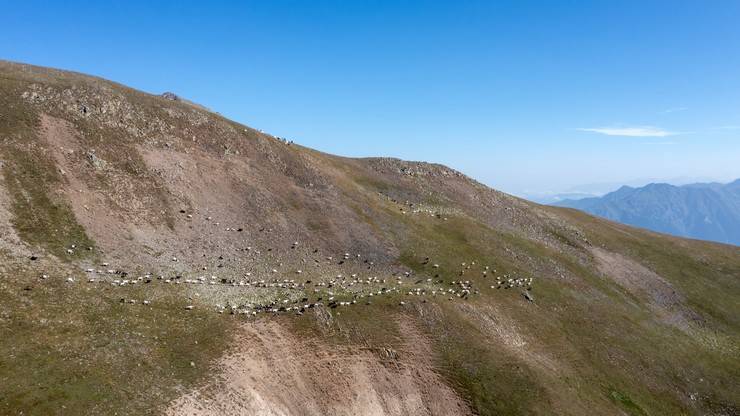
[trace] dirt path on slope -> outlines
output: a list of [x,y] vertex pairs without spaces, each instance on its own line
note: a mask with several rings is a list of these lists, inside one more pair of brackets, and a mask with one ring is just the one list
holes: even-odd
[[230,352],[221,359],[218,365],[219,372],[205,385],[195,391],[189,392],[173,402],[167,410],[167,415],[258,415],[262,416],[297,415],[465,415],[472,414],[465,404],[440,378],[431,368],[431,348],[411,324],[401,324],[402,332],[407,335],[406,344],[401,351],[383,355],[367,349],[323,344],[315,339],[298,338],[280,323],[265,321],[242,324]]
[[687,306],[683,297],[671,284],[661,276],[635,261],[616,253],[593,247],[591,251],[595,259],[599,271],[613,280],[633,295],[646,301],[649,306],[663,322],[673,326],[685,332],[690,332],[692,326],[703,321],[701,316]]

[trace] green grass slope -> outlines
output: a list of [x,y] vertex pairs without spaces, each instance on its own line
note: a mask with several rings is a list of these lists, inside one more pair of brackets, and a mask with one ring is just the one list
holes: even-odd
[[[433,368],[474,413],[484,415],[552,414],[567,415],[738,415],[738,381],[740,377],[740,248],[668,237],[598,219],[569,209],[540,206],[494,191],[444,166],[387,159],[346,159],[289,144],[183,102],[167,100],[84,75],[0,61],[0,372],[0,414],[159,414],[181,395],[219,376],[218,359],[235,346],[237,328],[261,320],[276,320],[298,339],[311,339],[329,345],[382,351],[403,349],[404,329],[413,326],[431,346]],[[253,310],[318,302],[324,304],[305,311],[233,315],[216,305],[247,305]],[[212,285],[165,284],[178,278],[214,280]],[[497,279],[532,279],[532,287],[499,284]],[[266,280],[266,287],[239,287],[231,280]],[[357,304],[330,308],[329,297]],[[113,280],[140,278],[137,284],[113,285]],[[126,271],[127,276],[106,273],[107,267]],[[351,280],[372,278],[377,281],[350,284]],[[89,275],[86,268],[105,269]]]

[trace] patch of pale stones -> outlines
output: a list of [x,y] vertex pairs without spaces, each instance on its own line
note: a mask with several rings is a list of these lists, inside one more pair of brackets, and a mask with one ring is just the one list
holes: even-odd
[[[271,291],[267,296],[257,297],[250,301],[216,303],[212,305],[217,313],[224,314],[254,316],[265,313],[275,314],[290,313],[301,315],[310,309],[317,307],[339,308],[372,304],[373,298],[394,295],[421,298],[424,303],[427,297],[464,300],[481,294],[472,280],[463,280],[463,276],[472,272],[476,262],[462,262],[458,273],[461,279],[445,283],[439,276],[417,278],[413,271],[404,271],[382,277],[377,276],[361,276],[357,273],[339,274],[314,282],[309,279],[300,279],[304,272],[301,268],[290,271],[271,269],[266,276],[253,276],[249,271],[239,278],[203,274],[196,277],[186,277],[182,274],[169,275],[146,273],[137,277],[131,277],[128,272],[110,267],[110,262],[102,262],[97,269],[93,267],[85,269],[86,279],[71,277],[65,279],[67,283],[74,284],[83,279],[90,284],[104,284],[119,288],[130,286],[156,284],[165,285],[187,285],[195,287],[210,287],[247,292],[261,290]],[[535,301],[531,294],[533,279],[497,273],[496,269],[486,266],[479,268],[483,278],[494,274],[495,282],[490,289],[508,289],[521,288],[523,297],[530,302]],[[346,266],[349,259],[361,259],[363,255],[346,252],[337,257],[337,265]],[[152,305],[152,299],[135,300],[122,297],[119,302],[126,304]],[[440,265],[427,256],[422,263],[438,270]],[[74,244],[65,250],[72,256],[79,248]],[[190,302],[184,306],[185,311],[197,308],[195,302]],[[301,244],[297,240],[288,247],[295,251]],[[49,279],[49,274],[41,274],[41,280]],[[237,231],[241,229],[226,227],[225,231]],[[335,261],[335,256],[327,256],[327,261]],[[179,262],[178,257],[171,257],[172,262]],[[402,299],[398,304],[402,306],[408,303]],[[190,220],[194,217],[181,210]],[[286,278],[285,273],[293,274],[293,278]],[[204,221],[215,221],[209,215]],[[371,267],[374,262],[366,261]],[[200,293],[196,293],[195,297],[200,297]]]

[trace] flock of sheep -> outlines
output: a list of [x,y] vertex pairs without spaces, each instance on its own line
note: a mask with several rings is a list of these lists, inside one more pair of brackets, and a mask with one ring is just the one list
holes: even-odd
[[[248,272],[240,278],[229,278],[207,275],[194,277],[155,275],[149,273],[136,277],[130,277],[127,272],[111,268],[108,263],[101,263],[100,269],[90,268],[86,269],[88,283],[109,285],[118,288],[130,286],[155,284],[166,285],[184,285],[201,286],[243,291],[264,289],[273,291],[271,296],[256,302],[227,302],[210,305],[217,313],[225,314],[254,316],[265,313],[275,314],[290,313],[301,315],[314,307],[342,308],[357,305],[369,305],[376,299],[393,295],[400,306],[404,305],[412,298],[421,298],[424,303],[427,298],[438,298],[450,300],[464,300],[481,294],[474,281],[461,278],[476,266],[475,262],[462,262],[459,271],[460,279],[447,282],[438,276],[418,278],[413,271],[398,272],[387,277],[361,276],[356,273],[346,275],[340,274],[315,281],[309,278],[300,278],[305,275],[302,269],[280,272],[276,269],[271,269],[269,278],[252,277]],[[524,297],[531,301],[532,278],[516,278],[503,274],[494,277],[490,289],[503,289],[522,288]],[[152,299],[136,300],[122,297],[119,302],[128,304],[152,305]],[[496,270],[487,266],[478,268],[483,278],[496,274]],[[427,258],[421,263],[438,270],[439,265]],[[345,252],[338,263],[342,265],[353,256]],[[193,302],[185,305],[185,310],[192,310],[197,306]],[[67,281],[74,284],[76,279],[69,277]],[[286,278],[285,273],[291,273],[293,278]],[[291,247],[295,249],[299,242],[295,242]]]
[[[428,297],[452,300],[464,300],[480,294],[473,281],[462,277],[476,269],[484,279],[492,277],[490,289],[506,289],[521,288],[523,296],[530,301],[534,300],[531,294],[533,278],[513,277],[507,274],[499,274],[488,266],[480,267],[474,262],[462,262],[458,272],[460,279],[447,282],[435,271],[432,277],[417,278],[413,271],[385,272],[386,277],[370,276],[360,276],[349,264],[365,256],[346,252],[337,257],[327,256],[326,261],[349,275],[341,273],[332,276],[315,277],[318,272],[306,272],[301,269],[288,269],[281,261],[277,267],[265,272],[264,276],[256,277],[249,271],[238,278],[202,275],[195,277],[188,277],[178,274],[167,276],[148,273],[132,278],[127,272],[113,268],[106,262],[100,264],[99,268],[86,268],[87,282],[91,284],[104,284],[119,288],[130,286],[151,284],[201,286],[245,293],[261,290],[269,295],[250,300],[230,299],[226,296],[226,302],[214,302],[209,306],[219,313],[254,316],[261,313],[293,313],[300,315],[315,307],[341,308],[356,305],[370,305],[375,298],[393,296],[398,305],[405,305],[409,298],[421,298],[424,303]],[[400,209],[405,213],[426,213],[442,220],[448,220],[438,212],[422,208],[417,204],[407,202],[403,203],[381,193],[391,202],[404,206]],[[151,305],[152,299],[139,300],[120,298],[121,303]],[[427,256],[421,264],[434,270],[441,267]],[[191,310],[205,302],[189,302],[184,309]],[[294,252],[300,247],[299,241],[294,241],[289,247]],[[364,264],[369,271],[375,265],[372,261],[364,260]],[[261,251],[248,247],[244,250],[259,256]],[[66,252],[73,254],[77,247],[73,245]],[[68,277],[67,283],[76,283],[76,278]],[[226,231],[242,231],[238,229],[226,228]],[[187,219],[193,219],[193,214],[187,214]],[[204,219],[209,222],[214,219],[209,216]],[[313,258],[318,253],[317,249],[312,252]],[[173,263],[180,260],[176,257],[172,257]],[[314,259],[318,267],[320,260]],[[43,280],[49,275],[42,275]]]

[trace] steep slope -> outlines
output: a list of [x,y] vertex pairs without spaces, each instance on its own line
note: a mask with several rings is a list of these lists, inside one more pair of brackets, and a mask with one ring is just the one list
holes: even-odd
[[689,237],[740,245],[740,179],[730,184],[694,184],[679,186],[664,184],[652,184],[639,188],[623,187],[602,197],[562,201],[555,205],[580,209],[592,214],[623,223],[683,237]]
[[317,152],[235,123],[183,101],[146,94],[103,80],[68,72],[3,62],[0,67],[0,332],[0,386],[0,413],[47,414],[573,414],[737,414],[736,394],[740,283],[740,250],[736,247],[666,237],[596,219],[568,209],[539,206],[490,189],[445,166],[383,158],[347,159]]

